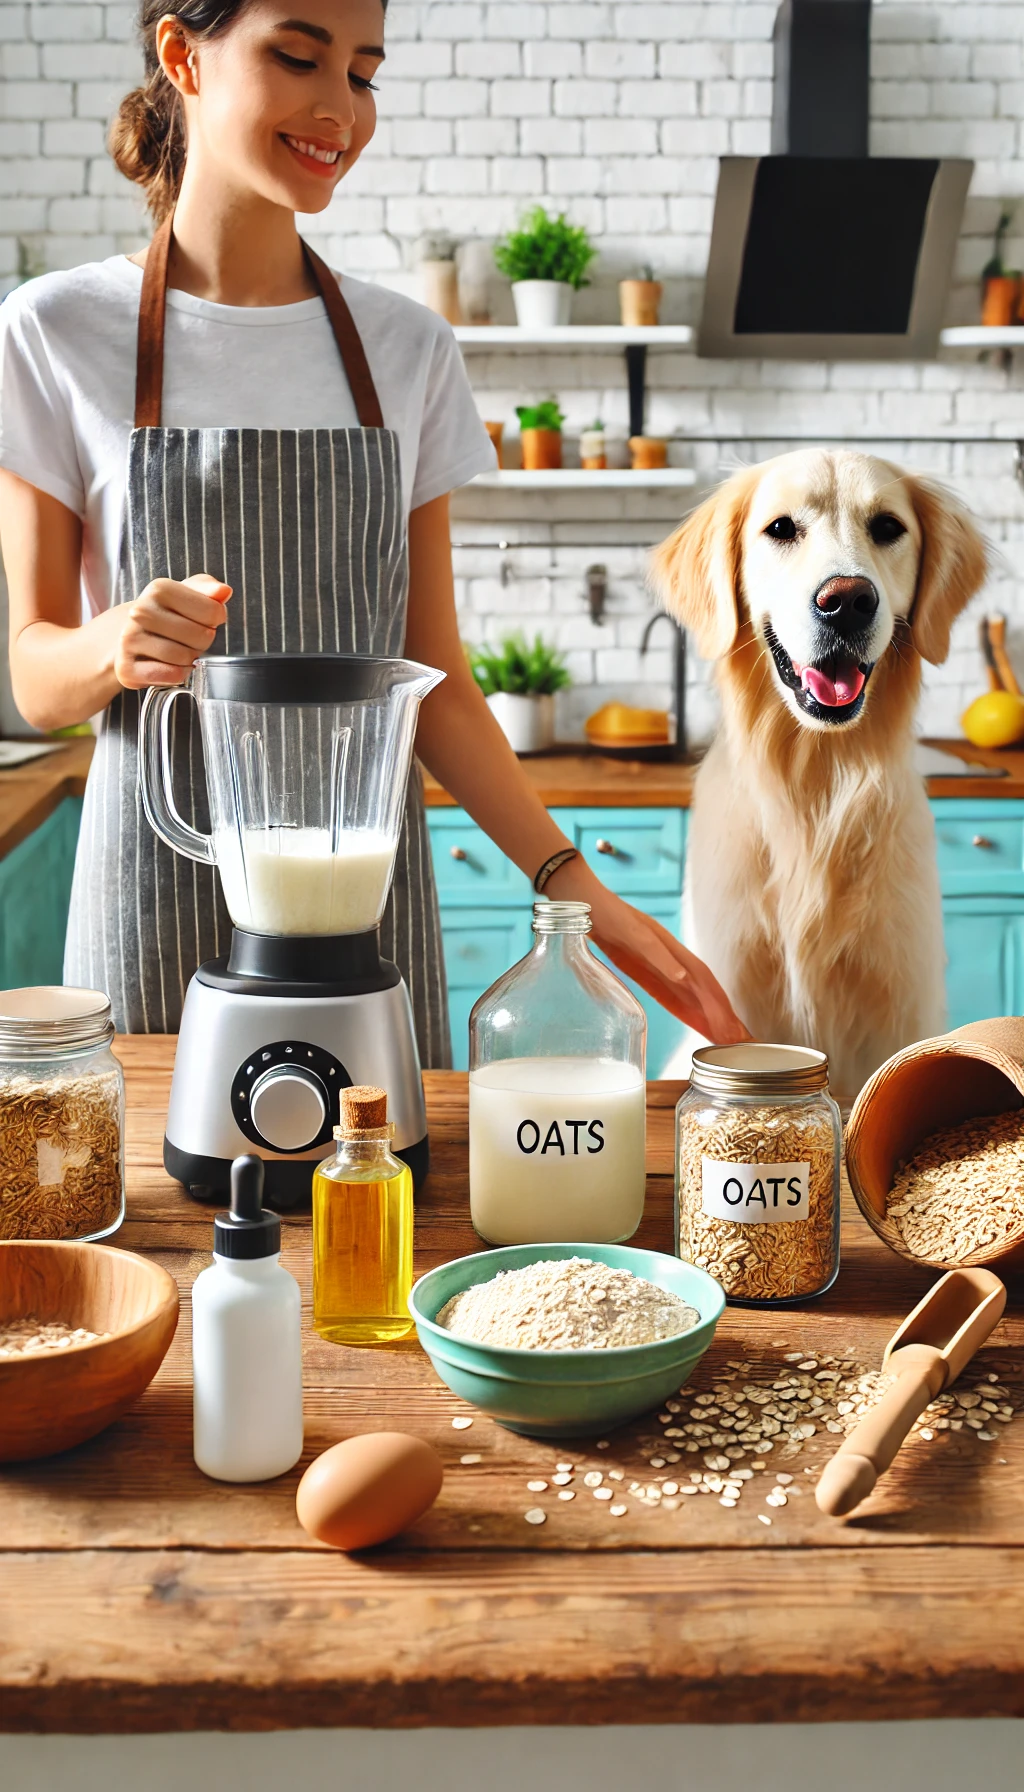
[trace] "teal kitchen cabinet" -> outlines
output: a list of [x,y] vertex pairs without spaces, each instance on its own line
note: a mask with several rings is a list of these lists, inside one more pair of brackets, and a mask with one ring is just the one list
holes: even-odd
[[[441,909],[455,1068],[468,1067],[468,1020],[473,1004],[490,984],[530,949],[533,893],[529,881],[458,808],[429,808],[427,814]],[[588,808],[552,809],[554,819],[608,886],[678,934],[688,812],[682,809]],[[630,984],[648,1015],[648,1072],[658,1075],[684,1033],[680,1024],[640,989]]]
[[0,988],[61,983],[65,935],[82,802],[80,798],[66,797],[36,830],[0,860]]
[[[947,957],[946,983],[950,1026],[1003,1013],[1024,1013],[1024,800],[996,797],[983,799],[933,798]],[[458,808],[427,810],[440,896],[449,984],[455,1067],[467,1067],[468,1018],[474,1001],[491,982],[529,949],[532,892],[527,880]],[[679,935],[688,818],[686,809],[580,807],[552,809],[552,815],[607,885]],[[682,1027],[644,992],[634,989],[648,1016],[648,1070],[658,1076],[681,1038]]]

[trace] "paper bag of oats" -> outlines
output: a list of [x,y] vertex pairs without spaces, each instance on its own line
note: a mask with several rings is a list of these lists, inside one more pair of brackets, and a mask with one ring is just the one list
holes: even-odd
[[845,1140],[846,1167],[858,1206],[876,1233],[902,1257],[944,1269],[981,1264],[1002,1269],[1024,1269],[1024,1017],[1003,1017],[973,1023],[905,1048],[882,1065],[860,1092],[850,1117]]

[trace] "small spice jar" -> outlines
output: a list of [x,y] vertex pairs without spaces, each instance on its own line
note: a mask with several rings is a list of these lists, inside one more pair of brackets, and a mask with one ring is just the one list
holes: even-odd
[[0,991],[0,1239],[94,1240],[113,1232],[124,1219],[124,1085],[122,1068],[110,1049],[114,1033],[109,1000],[102,992],[53,986]]
[[676,1109],[676,1253],[718,1280],[731,1304],[757,1306],[799,1303],[823,1293],[834,1281],[839,1264],[841,1118],[828,1090],[826,1056],[818,1051],[788,1046],[751,1044],[694,1051],[690,1085]]

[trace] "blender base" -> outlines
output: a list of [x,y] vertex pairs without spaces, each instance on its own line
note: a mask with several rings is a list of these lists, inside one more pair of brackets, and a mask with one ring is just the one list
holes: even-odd
[[338,937],[258,936],[235,931],[229,956],[201,965],[187,988],[176,1052],[163,1152],[165,1169],[198,1201],[222,1201],[228,1192],[232,1159],[251,1152],[264,1158],[266,1202],[281,1209],[310,1204],[313,1169],[331,1153],[341,1090],[356,1083],[383,1087],[396,1130],[392,1150],[410,1165],[417,1189],[428,1172],[429,1148],[421,1073],[408,991],[394,964],[380,958],[377,934]]
[[[172,1178],[182,1184],[191,1198],[199,1202],[222,1204],[229,1198],[231,1159],[202,1156],[182,1151],[165,1138],[163,1150],[164,1167]],[[312,1171],[315,1165],[308,1160],[293,1162],[265,1159],[264,1201],[273,1209],[290,1210],[310,1205]],[[425,1137],[411,1146],[393,1149],[395,1155],[411,1167],[415,1192],[421,1188],[429,1169],[429,1139]]]

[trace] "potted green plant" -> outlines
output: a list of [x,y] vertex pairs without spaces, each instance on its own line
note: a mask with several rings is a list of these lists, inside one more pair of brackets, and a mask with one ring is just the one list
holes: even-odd
[[562,427],[565,419],[556,399],[549,399],[538,404],[515,407],[519,421],[523,469],[533,471],[561,468],[562,462]]
[[447,232],[426,233],[416,244],[416,257],[422,302],[453,325],[462,324],[456,257],[458,244]]
[[662,284],[655,279],[652,266],[646,265],[640,268],[637,276],[621,281],[619,287],[621,324],[631,327],[649,327],[658,325],[660,305],[663,290]]
[[505,637],[498,648],[479,647],[467,649],[471,669],[494,715],[514,750],[518,753],[545,751],[554,742],[554,694],[572,682],[561,655],[538,635],[530,645],[521,634]]
[[569,324],[573,292],[588,283],[586,273],[597,252],[584,228],[570,224],[564,212],[551,217],[540,204],[523,215],[518,228],[497,243],[493,252],[497,269],[510,279],[518,324],[525,327],[549,327]]

